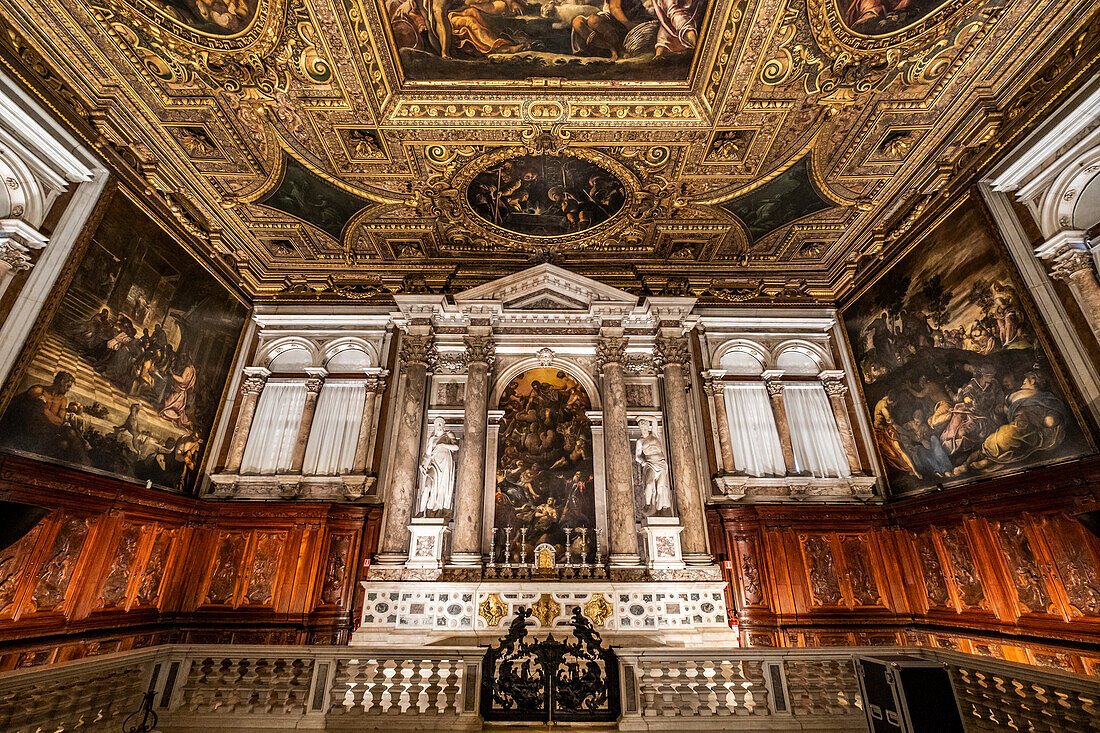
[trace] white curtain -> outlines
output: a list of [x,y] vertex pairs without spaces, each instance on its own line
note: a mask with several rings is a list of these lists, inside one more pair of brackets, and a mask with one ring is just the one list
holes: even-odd
[[249,434],[241,466],[241,473],[271,474],[288,470],[290,466],[293,448],[301,421],[306,395],[305,381],[281,381],[269,380],[261,393]]
[[325,382],[320,394],[304,458],[303,475],[335,475],[347,473],[352,469],[366,395],[366,382],[361,380],[331,380]]
[[764,385],[760,382],[729,383],[725,387],[725,402],[734,456],[734,470],[751,476],[786,475],[786,469],[770,400]]
[[832,409],[823,387],[820,383],[786,383],[783,390],[784,404],[790,430],[795,461],[800,472],[808,472],[817,477],[849,477],[851,473]]

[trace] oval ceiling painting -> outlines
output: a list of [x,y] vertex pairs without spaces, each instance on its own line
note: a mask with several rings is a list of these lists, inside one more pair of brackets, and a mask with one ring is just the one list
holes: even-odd
[[257,17],[261,0],[150,0],[151,5],[181,25],[203,34],[215,36],[234,36],[246,31]]
[[949,0],[835,0],[837,8],[845,26],[852,32],[863,35],[876,36],[893,33],[923,19],[946,4]]
[[494,164],[474,177],[466,188],[466,201],[477,216],[489,224],[515,234],[531,237],[556,237],[583,232],[603,224],[621,211],[626,200],[626,192],[622,181],[606,169],[588,160],[564,155],[538,154],[509,158]]

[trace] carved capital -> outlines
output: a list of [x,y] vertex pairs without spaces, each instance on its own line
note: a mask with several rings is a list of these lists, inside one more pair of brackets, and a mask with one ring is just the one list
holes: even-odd
[[386,375],[383,374],[367,376],[366,384],[366,388],[369,394],[371,392],[379,394],[383,393],[386,388]]
[[596,347],[596,354],[597,362],[601,371],[605,365],[615,363],[622,363],[625,355],[628,339],[624,337],[601,337],[598,341]]
[[323,369],[306,369],[308,376],[305,382],[307,393],[315,394],[319,393],[324,383],[327,371]]
[[764,382],[769,395],[773,397],[781,395],[784,387],[781,376],[778,375],[774,376],[764,376]]
[[430,366],[434,362],[435,356],[434,334],[413,335],[407,334],[403,335],[399,357],[403,366],[407,367],[412,364],[418,363]]
[[478,363],[484,363],[491,366],[494,360],[495,354],[495,341],[491,335],[479,336],[466,335],[464,339],[466,350],[466,358],[467,364]]
[[719,397],[723,395],[725,386],[723,381],[719,378],[711,377],[705,377],[703,384],[703,388],[706,394],[712,397]]
[[244,378],[242,382],[241,391],[243,395],[259,395],[262,391],[271,372],[265,368],[261,367],[246,367],[244,370]]
[[830,396],[845,396],[848,392],[848,387],[843,378],[838,376],[832,376],[828,377],[822,377],[822,383],[826,393]]
[[1074,275],[1084,272],[1091,274],[1093,271],[1091,258],[1088,253],[1082,250],[1072,250],[1057,259],[1050,272],[1051,277],[1057,280],[1068,281],[1072,279]]
[[31,269],[32,263],[26,249],[20,245],[10,241],[0,242],[0,262],[8,268],[11,272],[15,273]]
[[655,360],[661,367],[669,365],[684,365],[690,363],[690,354],[687,337],[657,337],[655,344]]

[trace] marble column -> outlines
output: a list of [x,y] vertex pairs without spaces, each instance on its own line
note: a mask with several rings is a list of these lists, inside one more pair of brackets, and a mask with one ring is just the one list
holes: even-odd
[[244,372],[244,378],[241,388],[241,401],[234,432],[232,437],[225,467],[225,473],[235,473],[239,472],[259,397],[271,372],[263,367],[245,367]]
[[845,372],[839,371],[824,371],[819,375],[832,408],[840,437],[848,460],[850,470],[855,474],[862,473],[862,468],[850,420],[846,396],[849,390],[846,381]]
[[32,264],[25,247],[10,240],[0,242],[0,296],[1,298],[17,273],[31,269]]
[[623,362],[628,339],[616,334],[602,336],[597,343],[597,358],[603,383],[604,441],[605,469],[610,526],[610,562],[613,567],[641,567],[635,523],[635,502],[629,438]]
[[732,445],[732,438],[729,423],[726,412],[725,391],[725,385],[721,378],[712,376],[705,379],[704,390],[711,399],[714,418],[717,428],[719,446],[723,472],[728,474],[734,472],[735,460]]
[[429,363],[434,357],[433,333],[403,334],[400,350],[401,369],[404,375],[404,392],[397,414],[398,418],[396,438],[394,442],[394,459],[389,489],[386,495],[386,514],[381,549],[377,557],[379,564],[392,566],[403,565],[408,556],[408,528],[418,476],[419,455],[421,448]]
[[681,538],[684,562],[688,564],[710,564],[713,560],[707,551],[706,522],[697,465],[695,445],[692,436],[685,370],[691,361],[687,338],[682,336],[659,336],[656,340],[656,358],[660,365],[665,409],[665,423],[669,442],[671,471],[678,516],[684,528]]
[[306,368],[308,377],[305,382],[306,390],[306,397],[297,436],[291,456],[290,473],[295,474],[302,472],[305,453],[316,409],[317,401],[328,372],[322,368]]
[[454,532],[452,542],[451,563],[456,566],[476,567],[481,565],[481,521],[484,493],[489,374],[494,352],[494,344],[491,333],[466,335],[467,377],[464,395],[464,430],[457,471],[457,492],[454,510]]
[[368,375],[366,382],[366,391],[360,423],[360,427],[353,459],[353,463],[351,471],[352,475],[365,475],[367,463],[367,453],[371,437],[374,432],[374,418],[377,404],[385,390],[387,371],[376,374]]
[[1050,273],[1052,278],[1066,282],[1074,296],[1096,338],[1100,340],[1100,287],[1090,254],[1082,249],[1068,249],[1055,257]]
[[782,371],[765,371],[762,375],[771,401],[782,452],[786,469],[788,475],[797,475],[798,471],[793,452],[793,447],[783,397]]

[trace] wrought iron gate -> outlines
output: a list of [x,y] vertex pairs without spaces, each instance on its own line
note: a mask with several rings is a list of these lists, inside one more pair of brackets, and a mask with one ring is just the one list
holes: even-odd
[[618,660],[612,649],[603,647],[602,639],[578,608],[573,611],[573,640],[557,641],[551,633],[545,640],[527,639],[526,619],[531,616],[531,610],[520,608],[507,634],[496,646],[490,646],[484,659],[481,687],[481,713],[489,721],[576,722],[608,722],[617,720],[620,713],[620,694]]

